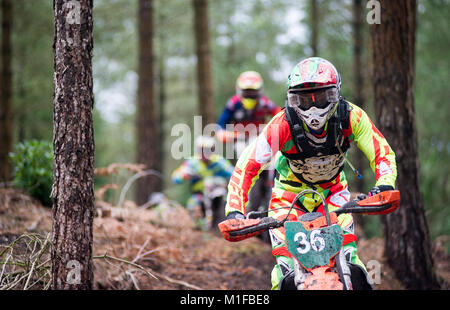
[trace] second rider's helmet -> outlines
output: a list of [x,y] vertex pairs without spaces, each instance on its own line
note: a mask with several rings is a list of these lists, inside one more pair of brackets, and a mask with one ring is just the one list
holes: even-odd
[[241,73],[236,82],[236,93],[240,96],[242,104],[243,104],[244,108],[248,110],[252,110],[256,105],[260,96],[262,95],[263,80],[261,76],[258,72],[252,71],[246,71]]

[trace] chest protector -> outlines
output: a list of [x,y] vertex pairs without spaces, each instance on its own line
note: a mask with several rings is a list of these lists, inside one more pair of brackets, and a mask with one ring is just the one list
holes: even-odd
[[350,105],[341,97],[336,111],[328,121],[327,133],[324,138],[319,138],[304,130],[303,123],[293,108],[289,107],[286,101],[286,115],[289,125],[291,134],[297,153],[293,154],[282,152],[286,158],[290,168],[296,177],[303,182],[310,185],[315,184],[329,182],[335,179],[344,168],[344,153],[349,149],[350,145],[348,138],[344,136],[342,129],[348,129],[350,125],[349,120],[349,115]]

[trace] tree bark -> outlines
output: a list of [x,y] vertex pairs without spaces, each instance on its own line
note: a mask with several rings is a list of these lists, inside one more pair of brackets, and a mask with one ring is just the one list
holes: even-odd
[[[152,0],[139,0],[138,13],[138,36],[139,52],[138,73],[139,77],[138,88],[137,130],[137,162],[144,165],[149,169],[157,169],[158,148],[156,146],[158,136],[157,121],[155,117],[154,98],[154,83],[153,52],[153,4]],[[137,188],[136,199],[138,204],[143,204],[148,201],[150,194],[161,189],[159,187],[160,182],[155,176],[151,175],[137,180]]]
[[[159,58],[158,75],[158,92],[159,104],[158,125],[158,157],[159,167],[158,171],[162,174],[164,170],[165,160],[164,156],[165,154],[164,144],[165,138],[164,126],[165,120],[166,93],[166,67],[165,63],[166,47],[165,45],[166,37],[164,32],[162,28],[159,32],[159,42],[160,46],[158,58]],[[159,19],[159,25],[164,25],[167,19],[163,11],[161,7],[158,15]],[[164,187],[164,180],[161,180],[161,189],[165,188]]]
[[[364,98],[364,85],[363,62],[362,56],[363,38],[363,11],[362,0],[353,0],[353,6],[352,4],[353,14],[352,28],[353,40],[353,95],[352,102],[364,110],[365,101]],[[361,151],[356,154],[355,166],[362,175],[365,166],[367,162],[365,156]],[[355,190],[360,193],[364,193],[364,179],[355,178]],[[361,233],[363,232],[364,224],[364,216],[360,214],[353,214],[355,223],[361,227]]]
[[11,33],[13,16],[12,3],[10,0],[2,0],[1,5],[1,13],[2,17],[1,30],[2,39],[1,44],[1,61],[0,98],[0,183],[5,183],[11,181],[11,167],[9,162],[8,155],[12,150],[13,136],[12,96],[12,77],[11,64],[12,60],[11,45]]
[[310,0],[311,10],[311,47],[313,55],[311,55],[317,57],[319,52],[318,49],[318,15],[317,0]]
[[380,130],[386,137],[396,154],[398,173],[397,185],[401,193],[401,204],[398,210],[386,216],[382,220],[386,242],[385,249],[385,254],[390,264],[398,277],[408,289],[430,289],[439,287],[433,268],[428,228],[425,216],[424,205],[419,186],[419,177],[418,142],[415,118],[414,95],[414,72],[416,13],[416,0],[399,0],[395,1],[385,0],[381,2],[381,23],[371,26],[373,69],[373,81],[376,119]]
[[93,283],[92,256],[94,197],[93,186],[94,160],[93,103],[94,105],[92,70],[93,37],[92,0],[80,0],[76,1],[54,0],[54,21],[55,27],[53,47],[54,51],[54,133],[53,137],[54,153],[54,181],[52,193],[53,200],[52,257],[52,289],[92,289]]
[[214,111],[213,86],[212,85],[210,41],[209,34],[208,9],[208,0],[193,0],[194,10],[194,28],[196,43],[197,65],[197,75],[198,95],[200,115],[203,117],[203,124],[209,124],[215,122]]
[[[363,11],[362,0],[353,0],[353,63],[353,68],[354,88],[352,101],[363,110],[365,105],[364,90],[364,81],[362,52],[363,42]],[[356,168],[361,172],[363,171],[365,163],[364,157],[362,153],[360,153],[356,160]],[[364,187],[364,179],[356,180],[356,190],[363,193]]]

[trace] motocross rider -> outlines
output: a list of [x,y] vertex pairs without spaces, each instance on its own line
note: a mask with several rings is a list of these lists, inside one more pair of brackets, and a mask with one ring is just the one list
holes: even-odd
[[[268,97],[263,94],[263,85],[264,81],[259,73],[254,71],[243,71],[236,80],[236,92],[228,101],[223,111],[218,120],[218,130],[216,134],[217,139],[223,143],[232,142],[240,135],[250,139],[252,135],[256,136],[259,134],[258,129],[262,128],[261,126],[266,124],[273,116],[280,112],[281,108],[271,101]],[[270,190],[273,184],[273,170],[266,170],[261,174],[259,182],[255,185],[255,189],[252,193],[252,198],[250,204],[255,204],[250,209],[256,209],[263,203],[264,197],[268,196],[267,200],[270,196]],[[226,131],[228,124],[235,125],[242,125],[234,127],[234,131]]]
[[[343,171],[345,156],[351,142],[355,142],[359,149],[363,151],[376,175],[376,184],[368,195],[373,195],[382,191],[394,189],[397,174],[395,154],[384,137],[361,108],[347,101],[340,95],[341,83],[340,76],[333,64],[323,58],[311,57],[301,61],[292,69],[287,82],[287,98],[285,108],[272,119],[255,141],[246,148],[239,159],[229,182],[226,210],[226,220],[244,218],[248,201],[247,195],[260,173],[274,156],[277,173],[269,209],[269,216],[284,220],[289,208],[274,210],[280,207],[288,207],[299,192],[306,189],[313,189],[324,196],[331,212],[349,201],[350,197],[346,177]],[[271,274],[272,288],[277,289],[281,280],[294,266],[285,245],[284,228],[270,230],[273,252],[277,262]],[[344,244],[343,249],[347,262],[365,272],[365,266],[357,256],[353,220],[351,214],[342,214],[337,218],[344,233]],[[298,205],[304,212],[293,209],[289,217],[293,220],[305,212],[324,212],[321,200],[315,195],[307,194]]]
[[223,142],[226,142],[235,138],[236,134],[233,132],[227,132],[226,127],[227,124],[241,124],[244,126],[251,124],[258,126],[266,123],[269,119],[277,114],[281,109],[263,94],[263,80],[260,74],[254,71],[245,71],[240,74],[236,82],[236,92],[228,101],[223,111],[218,120],[219,129],[217,133],[218,139]]
[[172,180],[175,184],[179,184],[185,181],[190,181],[191,189],[191,196],[187,202],[187,209],[198,228],[205,228],[205,222],[212,219],[204,219],[203,203],[204,199],[204,180],[208,177],[218,177],[223,178],[226,183],[231,176],[233,169],[233,167],[230,162],[221,156],[214,153],[215,140],[213,138],[205,136],[200,136],[195,139],[194,146],[194,156],[187,159],[172,173]]

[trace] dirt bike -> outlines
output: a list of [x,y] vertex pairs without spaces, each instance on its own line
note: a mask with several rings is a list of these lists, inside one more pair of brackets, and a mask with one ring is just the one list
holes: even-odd
[[[346,213],[359,213],[371,215],[386,214],[395,211],[399,206],[400,193],[396,190],[382,192],[376,195],[369,197],[361,195],[356,199],[345,204],[335,211],[329,212],[325,199],[317,192],[313,190],[306,190],[301,192],[296,196],[291,205],[285,218],[280,220],[271,217],[251,218],[261,214],[257,212],[250,212],[246,215],[246,219],[236,225],[225,233],[225,221],[220,223],[219,227],[224,237],[230,241],[238,241],[256,235],[262,231],[275,228],[285,227],[286,247],[288,255],[292,257],[294,267],[280,282],[279,289],[315,290],[320,289],[335,290],[371,289],[365,278],[361,283],[353,283],[366,274],[356,274],[364,272],[347,262],[341,250],[345,239],[342,229],[338,224],[337,216]],[[296,205],[300,198],[307,193],[313,193],[321,198],[324,208],[324,214],[316,212],[306,213],[298,217],[297,221],[287,220],[292,209],[297,209]],[[230,240],[229,237],[238,239]]]
[[203,212],[205,220],[205,230],[209,230],[212,228],[217,228],[217,225],[223,216],[225,209],[225,203],[227,192],[226,188],[227,184],[226,180],[222,177],[206,177],[204,180],[204,196],[203,205],[204,209]]

